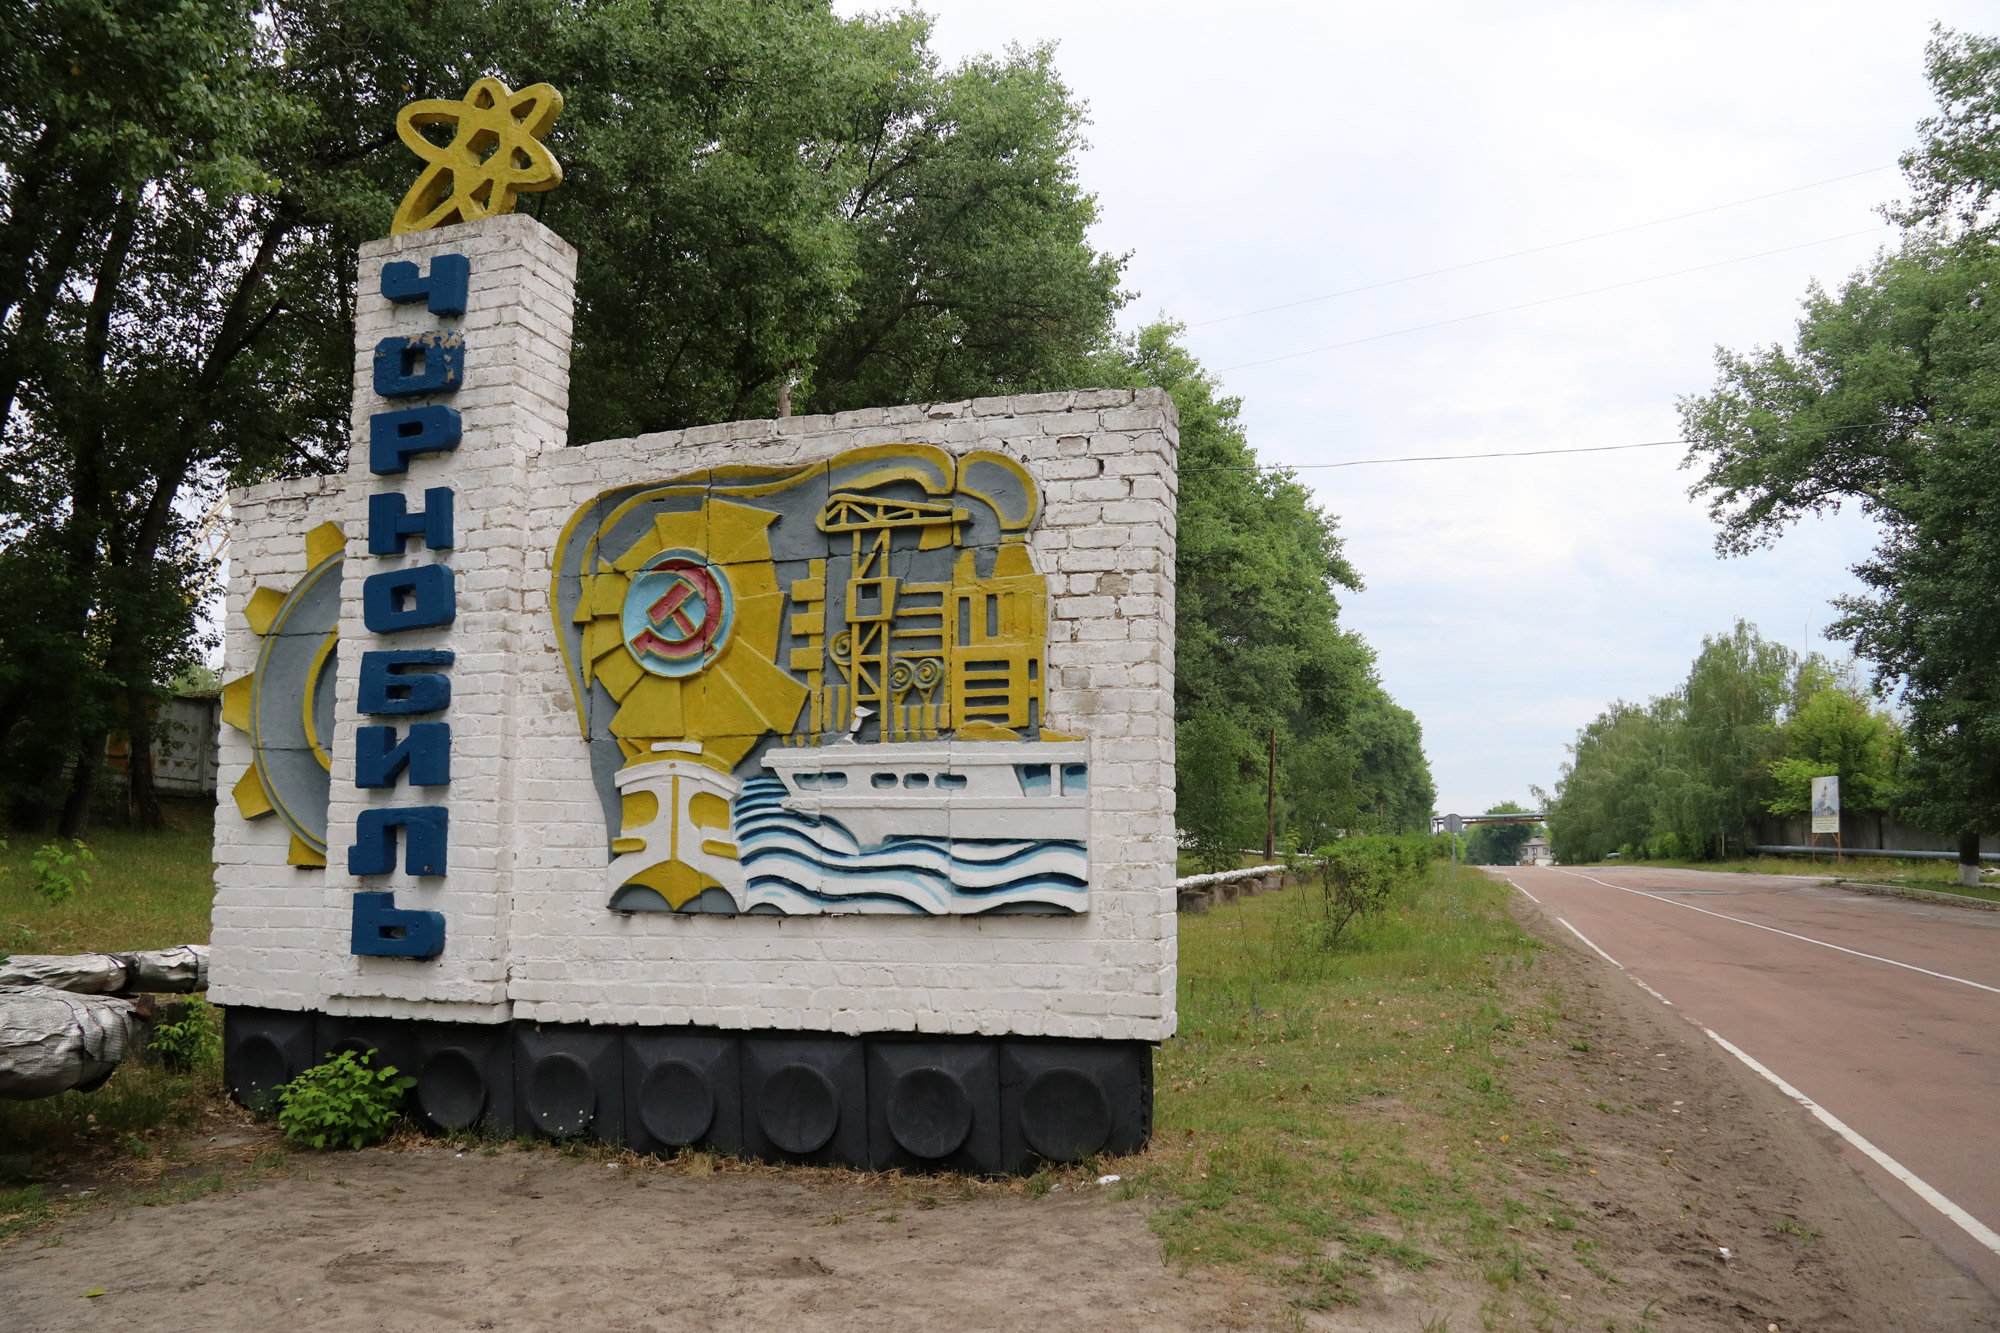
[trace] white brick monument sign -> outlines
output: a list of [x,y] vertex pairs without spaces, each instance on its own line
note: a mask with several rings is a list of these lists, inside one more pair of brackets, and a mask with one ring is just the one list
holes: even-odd
[[225,709],[211,997],[227,1008],[227,1076],[239,1097],[258,1098],[334,1050],[368,1050],[418,1077],[414,1111],[432,1127],[595,1135],[651,1151],[693,1144],[781,1159],[994,1172],[1142,1146],[1150,1129],[1151,1046],[1174,1030],[1173,622],[1176,420],[1160,391],[1082,391],[748,422],[565,447],[575,252],[532,219],[501,211],[368,244],[360,252],[352,458],[345,475],[278,482],[233,492]]

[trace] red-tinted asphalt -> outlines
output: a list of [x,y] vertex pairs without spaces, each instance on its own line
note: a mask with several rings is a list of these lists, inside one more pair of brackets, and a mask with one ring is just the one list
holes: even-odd
[[[1858,894],[1800,878],[1654,869],[1517,867],[1500,872],[1690,1020],[1742,1049],[1989,1228],[2000,1231],[2000,913]],[[1851,1146],[1842,1142],[1841,1151],[1901,1213],[1993,1290],[2000,1293],[2000,1257]]]

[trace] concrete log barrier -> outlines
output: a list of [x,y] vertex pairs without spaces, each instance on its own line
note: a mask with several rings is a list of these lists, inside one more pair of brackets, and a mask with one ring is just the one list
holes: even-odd
[[1242,897],[1283,887],[1285,867],[1279,865],[1266,865],[1235,870],[1183,877],[1177,880],[1177,910],[1184,914],[1205,913],[1212,904],[1232,904]]

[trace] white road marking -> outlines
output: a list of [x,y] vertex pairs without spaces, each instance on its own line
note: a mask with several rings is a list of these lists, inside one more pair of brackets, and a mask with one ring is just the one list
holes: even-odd
[[1798,1103],[1990,1251],[2000,1255],[2000,1235],[1955,1203],[1747,1053],[1712,1030],[1703,1028],[1707,1035],[1750,1068]]
[[1673,1006],[1673,1002],[1638,978],[1634,975],[1631,979],[1649,994],[1667,1006]]
[[[1796,1102],[1988,1250],[2000,1255],[2000,1235],[1753,1057],[1711,1029],[1704,1027],[1703,1032],[1733,1056]],[[1999,989],[1893,960],[1848,949],[1753,922],[1693,907],[1690,909],[1866,958],[1991,991]],[[1602,885],[1681,906],[1692,906],[1638,890],[1610,884],[1576,872],[1563,871]],[[1561,917],[1556,919],[1614,965],[1624,968]],[[1634,982],[1667,1005],[1672,1003],[1634,975]]]
[[[1563,918],[1555,919],[1596,952],[1621,970],[1627,970],[1607,953],[1590,940]],[[1665,1005],[1672,1006],[1673,1002],[1628,971],[1628,975],[1637,985]],[[1542,901],[1510,879],[1506,879],[1508,883],[1522,892],[1538,905]]]
[[1760,923],[1719,913],[1671,898],[1637,889],[1615,885],[1575,871],[1564,870],[1560,872],[1610,888],[1736,923],[1742,924],[1854,956],[1887,964],[2000,995],[2000,988],[1877,955],[1869,954]]
[[1614,966],[1623,970],[1623,966],[1566,920],[1562,918],[1556,918],[1558,922],[1567,928],[1589,947]]

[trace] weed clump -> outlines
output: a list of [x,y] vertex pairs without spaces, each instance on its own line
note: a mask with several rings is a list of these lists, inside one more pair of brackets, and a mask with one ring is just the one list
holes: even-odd
[[69,902],[81,890],[90,887],[91,876],[87,866],[95,863],[95,857],[84,843],[72,839],[70,850],[65,850],[60,842],[50,842],[39,849],[30,857],[30,868],[34,878],[35,891],[44,903],[54,906]]
[[1317,910],[1296,915],[1294,946],[1321,952],[1335,950],[1351,924],[1382,914],[1396,894],[1409,891],[1424,878],[1432,862],[1448,855],[1449,844],[1437,838],[1419,835],[1396,836],[1366,835],[1344,838],[1309,852],[1289,854],[1290,869],[1307,881],[1318,880]]
[[280,1108],[277,1121],[291,1142],[316,1149],[359,1149],[386,1139],[399,1117],[406,1092],[417,1082],[392,1066],[374,1067],[370,1062],[373,1050],[361,1058],[346,1050],[303,1073],[279,1090]]
[[199,999],[189,1001],[185,1016],[176,1022],[160,1022],[154,1027],[148,1046],[167,1069],[176,1073],[189,1073],[198,1068],[219,1065],[221,1050],[221,1035],[214,1008]]

